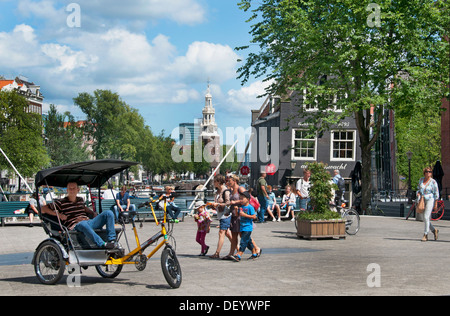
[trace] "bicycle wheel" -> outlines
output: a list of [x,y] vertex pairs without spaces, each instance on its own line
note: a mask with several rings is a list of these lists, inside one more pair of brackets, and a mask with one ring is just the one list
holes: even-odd
[[360,225],[360,219],[359,214],[355,211],[351,209],[345,211],[343,215],[343,219],[345,220],[346,232],[346,233],[350,235],[354,235],[359,231]]
[[100,276],[101,276],[104,278],[114,278],[118,276],[122,270],[123,266],[124,265],[96,265],[95,267]]
[[416,204],[417,203],[413,202],[412,206],[411,206],[408,214],[405,219],[408,220],[408,218],[412,215],[415,210],[416,206]]
[[42,244],[37,250],[34,265],[35,272],[37,277],[41,283],[48,285],[53,285],[57,283],[63,276],[66,264],[62,254],[61,250],[58,245],[51,241],[47,241]]
[[441,200],[440,199],[437,203],[437,207],[435,211],[434,209],[431,214],[431,219],[434,221],[440,220],[443,217],[444,213],[444,207],[445,209],[444,202]]
[[173,288],[179,288],[181,284],[182,279],[181,268],[177,258],[175,252],[172,247],[169,245],[166,246],[161,255],[161,265],[164,276],[169,285]]

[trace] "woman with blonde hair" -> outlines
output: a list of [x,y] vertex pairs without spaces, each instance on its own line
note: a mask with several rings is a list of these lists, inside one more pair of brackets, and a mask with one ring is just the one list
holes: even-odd
[[437,183],[432,177],[432,170],[429,166],[423,170],[424,177],[419,180],[417,195],[417,202],[423,197],[425,202],[424,219],[425,226],[422,241],[428,241],[428,234],[431,229],[434,235],[434,239],[437,240],[439,231],[432,225],[430,220],[432,211],[437,208],[437,202],[439,198],[439,191]]

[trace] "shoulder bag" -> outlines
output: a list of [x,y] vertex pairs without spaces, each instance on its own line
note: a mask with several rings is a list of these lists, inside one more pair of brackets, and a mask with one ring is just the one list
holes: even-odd
[[[419,213],[419,214],[424,212],[425,208],[425,202],[424,197],[421,193],[421,197],[416,207],[416,212]],[[430,183],[432,179],[430,179],[424,189],[424,193]]]

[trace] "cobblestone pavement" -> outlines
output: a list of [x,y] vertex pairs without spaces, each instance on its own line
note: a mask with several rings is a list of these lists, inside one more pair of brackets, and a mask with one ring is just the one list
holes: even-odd
[[[0,295],[22,296],[33,295],[122,295],[192,296],[197,295],[225,297],[231,295],[256,295],[260,297],[302,295],[365,295],[369,296],[384,295],[450,295],[450,222],[444,221],[434,223],[440,232],[438,241],[421,242],[423,222],[389,217],[361,217],[361,230],[357,235],[338,240],[306,240],[297,238],[294,223],[290,221],[261,224],[257,224],[253,234],[254,240],[262,249],[262,256],[256,260],[244,260],[236,262],[199,257],[200,247],[195,241],[196,224],[191,217],[175,225],[176,250],[181,265],[183,280],[180,289],[170,289],[163,276],[158,254],[148,262],[146,270],[139,272],[131,265],[126,265],[116,280],[102,279],[92,267],[82,273],[79,287],[69,287],[71,280],[67,273],[56,286],[47,286],[40,284],[30,263],[34,251],[38,244],[47,237],[40,226],[29,228],[15,223],[0,228]],[[157,230],[153,222],[146,222],[143,228],[138,228],[141,240],[153,235]],[[214,224],[206,239],[211,248],[209,254],[214,253],[218,237],[218,230]],[[227,255],[229,248],[229,243],[226,239],[221,255]],[[128,224],[128,241],[134,240]]]

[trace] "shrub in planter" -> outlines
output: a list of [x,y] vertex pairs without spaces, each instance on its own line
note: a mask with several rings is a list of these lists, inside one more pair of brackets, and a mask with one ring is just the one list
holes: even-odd
[[337,185],[332,183],[330,174],[325,169],[326,164],[314,162],[315,163],[308,163],[308,168],[311,172],[311,178],[310,176],[311,185],[309,193],[311,200],[312,211],[299,212],[297,215],[297,236],[305,238],[312,238],[345,237],[345,225],[339,213],[330,210],[330,203],[334,197],[332,194],[332,188]]
[[336,190],[337,186],[331,182],[331,176],[325,169],[326,165],[323,163],[312,162],[314,163],[307,163],[308,168],[311,172],[310,182],[312,183],[309,191],[309,195],[311,199],[310,205],[311,204],[313,211],[299,212],[297,216],[298,219],[311,220],[318,220],[337,219],[341,218],[339,213],[334,212],[330,210],[330,203],[334,197],[332,194],[333,185]]

